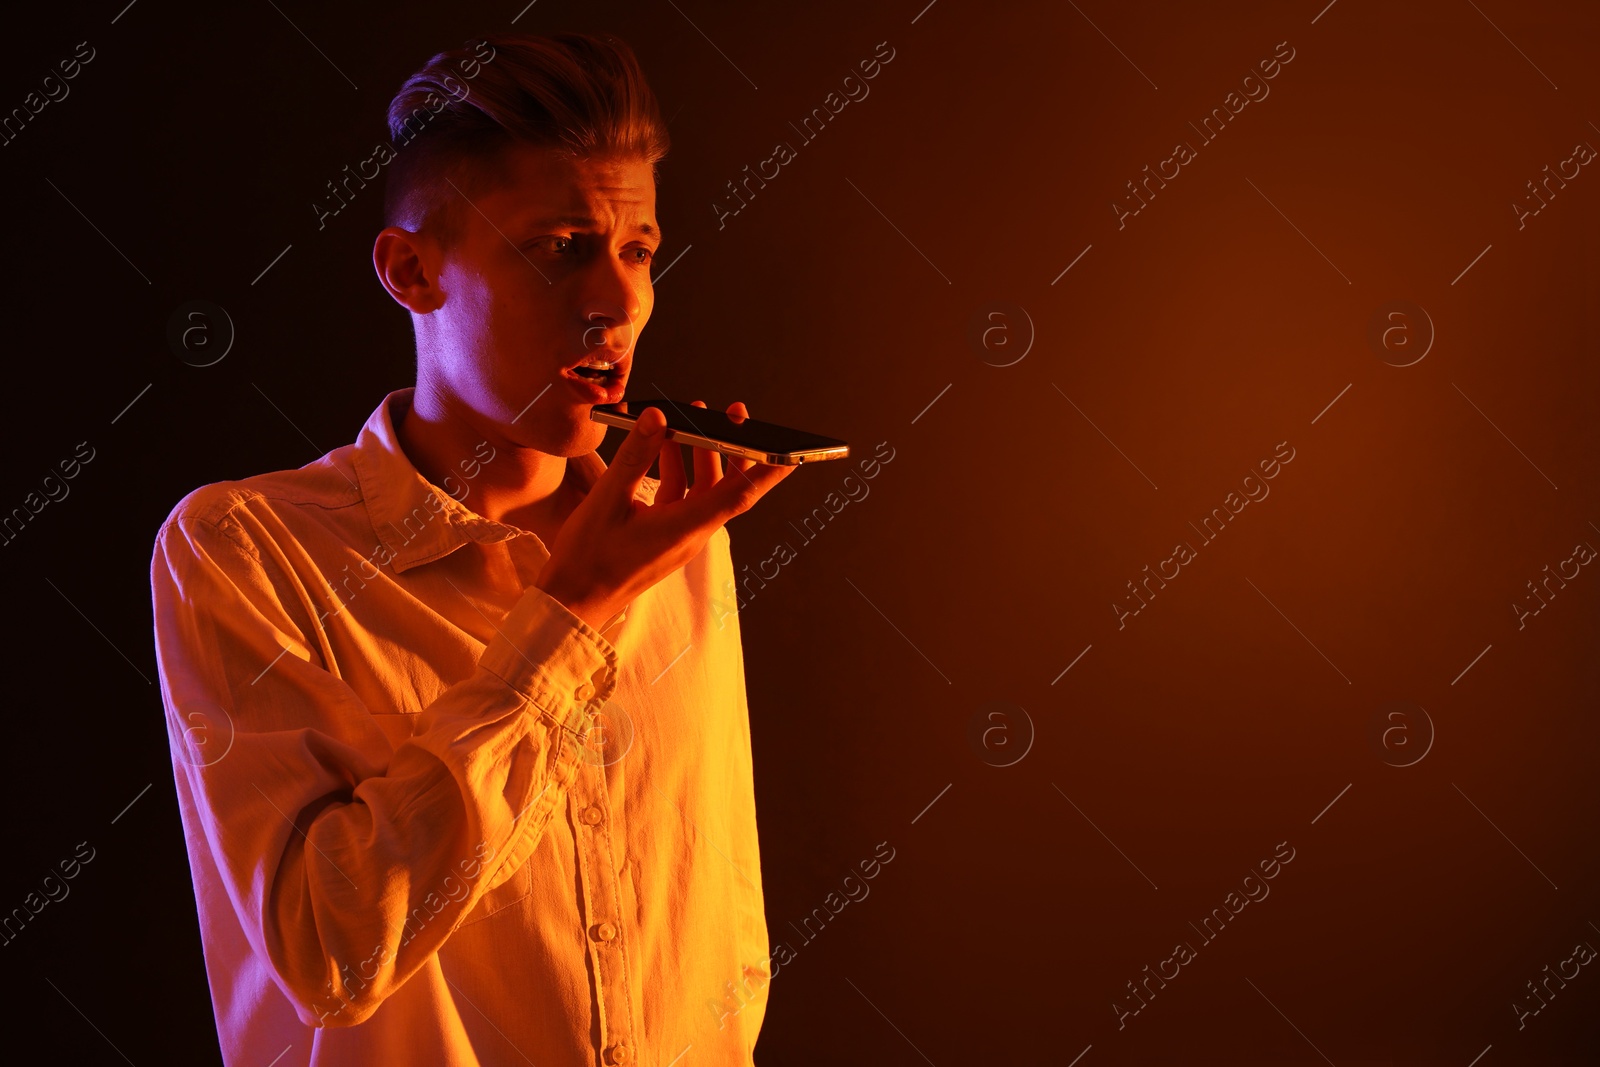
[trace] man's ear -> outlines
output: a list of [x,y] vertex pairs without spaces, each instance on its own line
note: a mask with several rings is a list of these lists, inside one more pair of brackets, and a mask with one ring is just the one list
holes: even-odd
[[439,271],[442,255],[437,243],[429,237],[393,225],[382,230],[376,238],[373,251],[374,266],[380,282],[394,300],[413,313],[428,314],[442,305],[445,295],[439,285]]

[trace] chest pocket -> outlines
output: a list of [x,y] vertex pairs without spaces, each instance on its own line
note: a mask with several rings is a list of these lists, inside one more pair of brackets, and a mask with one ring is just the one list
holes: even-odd
[[563,900],[570,911],[572,888],[576,883],[574,864],[576,841],[568,817],[568,790],[577,767],[575,738],[564,730],[553,734],[562,751],[547,766],[549,783],[517,819],[528,822],[514,842],[514,851],[474,909],[463,920],[462,926],[477,924],[529,898],[536,898],[524,908],[559,908]]
[[415,724],[420,712],[395,712],[373,713],[372,718],[374,723],[384,735],[392,750],[402,744],[413,736]]

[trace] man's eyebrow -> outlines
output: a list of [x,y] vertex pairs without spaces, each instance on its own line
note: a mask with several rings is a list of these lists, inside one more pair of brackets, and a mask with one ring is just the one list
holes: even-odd
[[[574,215],[546,217],[527,220],[523,225],[529,228],[560,227],[591,228],[598,225],[597,221],[590,217]],[[659,241],[662,237],[659,229],[646,221],[637,227],[636,232]]]

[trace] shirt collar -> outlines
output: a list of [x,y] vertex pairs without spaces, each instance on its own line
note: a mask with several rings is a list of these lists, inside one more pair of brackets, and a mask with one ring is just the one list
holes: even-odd
[[[404,388],[390,393],[367,420],[354,445],[353,461],[373,530],[388,553],[395,573],[444,557],[468,542],[495,543],[530,534],[516,527],[484,518],[426,479],[401,449],[396,427],[410,410],[415,388]],[[460,483],[470,487],[470,479],[462,477]]]
[[[408,387],[389,393],[367,420],[353,447],[353,462],[372,527],[389,555],[395,573],[447,556],[467,542],[496,543],[524,536],[540,542],[532,532],[479,515],[446,491],[429,483],[402,450],[396,429],[410,410],[416,389]],[[608,467],[596,452],[569,459],[565,474],[586,492]],[[646,476],[635,490],[634,498],[645,504],[653,504],[659,480]],[[470,492],[474,458],[463,465],[459,482]]]

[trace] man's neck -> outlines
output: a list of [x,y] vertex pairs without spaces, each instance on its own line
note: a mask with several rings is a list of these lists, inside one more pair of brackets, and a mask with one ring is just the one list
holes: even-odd
[[[468,487],[463,502],[476,513],[488,519],[532,531],[547,545],[583,494],[569,476],[567,459],[512,443],[499,434],[484,434],[451,409],[451,405],[420,386],[413,394],[413,405],[395,429],[402,449],[421,474],[434,485],[444,489]],[[482,462],[484,441],[494,448],[492,461]]]

